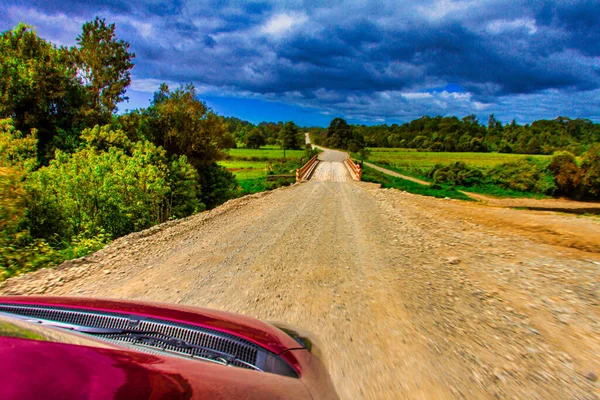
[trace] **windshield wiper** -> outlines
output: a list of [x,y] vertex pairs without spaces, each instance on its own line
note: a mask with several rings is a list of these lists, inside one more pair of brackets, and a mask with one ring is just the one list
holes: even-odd
[[98,327],[92,327],[59,322],[22,316],[16,316],[24,320],[54,327],[86,334],[101,336],[115,336],[124,335],[132,339],[134,344],[139,343],[155,347],[161,347],[163,351],[167,351],[167,345],[179,350],[186,350],[190,351],[192,357],[197,356],[227,365],[231,365],[234,362],[255,370],[261,371],[263,370],[230,354],[221,351],[190,343],[172,336],[160,332],[145,330],[104,328]]
[[179,350],[186,350],[190,351],[192,356],[197,356],[206,358],[229,365],[235,362],[242,364],[256,370],[260,370],[259,368],[232,355],[218,350],[209,348],[199,345],[190,343],[172,336],[160,332],[129,329],[111,329],[97,328],[79,327],[75,331],[95,335],[105,335],[112,336],[125,335],[137,342],[150,346],[161,347],[164,351],[168,345]]

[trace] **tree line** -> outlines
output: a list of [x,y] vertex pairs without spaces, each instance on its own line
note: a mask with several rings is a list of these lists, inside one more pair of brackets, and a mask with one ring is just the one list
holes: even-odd
[[103,19],[98,18],[85,24],[73,47],[58,47],[38,36],[32,27],[23,24],[0,34],[0,279],[16,273],[54,264],[95,250],[114,238],[218,205],[240,193],[233,175],[216,163],[234,140],[225,119],[211,111],[198,99],[193,84],[172,88],[163,83],[154,95],[149,107],[118,115],[118,104],[124,101],[135,54],[129,51],[129,44],[115,37],[115,24],[109,24]]
[[508,124],[502,124],[493,114],[488,117],[487,126],[479,122],[473,114],[460,119],[456,117],[431,117],[427,116],[402,124],[366,126],[356,125],[352,127],[358,134],[362,134],[368,147],[394,147],[419,149],[427,151],[462,152],[491,152],[529,154],[552,154],[557,151],[568,151],[578,156],[586,152],[590,145],[600,142],[600,126],[587,119],[572,119],[565,117],[559,117],[553,120],[540,120],[524,125],[517,124],[514,120]]
[[234,117],[225,117],[232,140],[228,143],[230,148],[243,147],[254,149],[258,149],[266,145],[278,145],[284,150],[303,148],[303,139],[300,130],[301,128],[292,121],[284,122],[280,121],[276,123],[263,121],[256,125],[250,122]]

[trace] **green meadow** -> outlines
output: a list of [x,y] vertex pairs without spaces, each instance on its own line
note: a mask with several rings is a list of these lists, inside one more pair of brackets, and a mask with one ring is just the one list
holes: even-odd
[[[240,148],[230,149],[228,151],[229,158],[235,160],[245,160],[252,161],[252,159],[267,159],[278,160],[284,158],[284,151],[278,146],[273,145],[269,146],[264,146],[259,149]],[[300,159],[304,154],[305,150],[285,150],[285,159]]]
[[499,164],[517,161],[520,159],[529,157],[541,161],[549,160],[552,156],[540,155],[508,154],[500,153],[451,152],[426,152],[413,149],[385,148],[370,148],[370,154],[367,160],[380,164],[388,164],[397,168],[408,169],[414,168],[419,169],[429,169],[438,164],[449,164],[457,161],[461,161],[472,167],[476,167],[483,170],[489,169]]

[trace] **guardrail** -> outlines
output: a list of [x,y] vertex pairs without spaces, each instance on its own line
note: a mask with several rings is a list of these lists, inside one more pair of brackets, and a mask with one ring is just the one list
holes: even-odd
[[352,176],[353,174],[353,179],[360,181],[362,177],[362,170],[360,166],[358,164],[354,163],[352,159],[348,156],[345,161],[351,173]]
[[277,175],[267,175],[266,177],[266,181],[275,181],[281,179],[291,179],[295,178],[295,175],[291,174],[281,174]]
[[302,167],[300,169],[296,169],[296,182],[309,179],[311,175],[319,161],[316,155],[315,155]]

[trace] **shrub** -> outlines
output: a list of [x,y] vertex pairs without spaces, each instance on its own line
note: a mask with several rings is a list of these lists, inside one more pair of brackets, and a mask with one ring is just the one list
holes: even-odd
[[114,238],[155,225],[174,217],[183,217],[201,208],[198,200],[197,173],[184,156],[174,156],[169,161],[164,150],[147,141],[132,143],[129,156],[124,149],[113,147],[101,152],[94,147],[87,147],[73,154],[57,151],[55,159],[49,165],[30,174],[27,179],[27,190],[31,195],[28,202],[28,224],[33,234],[51,241],[54,236],[60,237],[63,242],[69,243],[75,238],[90,238],[102,233]]
[[500,164],[491,169],[485,176],[485,182],[492,184],[497,185],[503,188],[523,192],[530,192],[546,194],[553,194],[556,189],[553,177],[546,167],[539,164],[529,157],[518,161]]
[[565,195],[578,197],[581,193],[582,172],[577,165],[575,156],[571,153],[565,151],[563,152],[559,152],[554,155],[547,169],[552,173],[558,191]]
[[438,164],[433,167],[427,174],[428,177],[433,179],[434,183],[443,183],[447,184],[467,187],[476,186],[482,184],[484,176],[482,172],[475,168],[468,166],[464,162],[458,161],[448,165]]
[[581,167],[582,175],[582,183],[588,194],[594,197],[600,197],[600,144],[597,144],[590,147],[584,156]]

